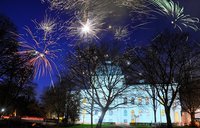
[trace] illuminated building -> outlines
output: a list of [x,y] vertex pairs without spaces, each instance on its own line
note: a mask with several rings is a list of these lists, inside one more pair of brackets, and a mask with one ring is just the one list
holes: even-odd
[[[154,123],[154,115],[153,111],[152,100],[144,89],[148,87],[148,85],[141,83],[142,84],[137,84],[129,86],[125,91],[114,100],[110,106],[111,107],[120,104],[122,104],[113,109],[109,109],[106,113],[104,117],[103,122],[106,122],[120,124],[141,123]],[[91,111],[91,104],[92,98],[88,98],[90,97],[87,95],[88,90],[83,89],[81,92],[81,102],[80,119],[79,117],[80,122],[78,123],[83,123],[90,124],[91,122],[90,109]],[[181,107],[177,104],[173,104],[171,108],[171,117],[172,123],[176,123],[180,124],[181,122]],[[157,123],[166,123],[166,119],[165,114],[164,107],[158,103],[156,115],[157,117]],[[101,114],[101,110],[99,106],[95,103],[93,110],[93,124],[98,123],[98,120]],[[124,74],[123,76],[121,71],[121,77],[120,75],[121,80],[117,85],[119,88],[123,86],[126,82],[125,81]],[[101,99],[103,103],[103,94],[99,94],[100,98]],[[116,71],[117,70],[121,70],[118,66],[114,66]],[[101,73],[101,79],[105,79],[103,75]],[[100,92],[100,89],[97,88],[97,92]],[[106,69],[114,69],[110,67]],[[89,92],[92,92],[92,89],[90,89]],[[111,78],[115,78],[115,74],[114,76]],[[95,95],[93,98],[96,98]],[[106,90],[103,92],[107,92]],[[100,81],[102,80],[97,80]]]

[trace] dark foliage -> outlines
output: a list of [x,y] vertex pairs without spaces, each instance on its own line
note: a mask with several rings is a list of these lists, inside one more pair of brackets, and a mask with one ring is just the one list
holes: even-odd
[[26,83],[30,82],[32,78],[32,67],[27,63],[26,59],[22,58],[18,53],[17,55],[18,48],[18,44],[16,35],[17,31],[14,25],[7,17],[0,15],[0,106],[6,108],[6,112],[7,114],[11,114],[15,109],[15,100],[21,95],[23,90],[26,86]]

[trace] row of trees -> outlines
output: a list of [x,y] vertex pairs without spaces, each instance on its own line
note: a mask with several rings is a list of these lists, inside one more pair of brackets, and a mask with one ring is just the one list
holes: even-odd
[[39,102],[36,98],[36,87],[37,85],[32,82],[33,80],[34,68],[28,62],[29,56],[23,56],[18,54],[19,46],[17,35],[17,30],[12,22],[6,16],[0,15],[0,74],[0,111],[4,109],[4,112],[0,112],[0,117],[3,113],[4,115],[23,116],[42,116],[44,117],[50,113],[56,113],[58,118],[65,115],[67,121],[71,120],[73,123],[78,118],[79,106],[79,93],[75,89],[73,93],[71,93],[73,85],[66,79],[65,79],[59,83],[54,87],[45,89],[45,91],[41,99],[42,102]]
[[[191,87],[190,90],[196,92],[194,98],[190,99],[195,102],[199,99],[199,95],[197,91],[199,86],[196,80],[198,80],[199,66],[199,46],[191,41],[188,34],[184,33],[177,33],[163,32],[154,39],[148,47],[138,48],[131,54],[130,59],[133,64],[128,72],[133,75],[136,70],[138,75],[138,79],[143,79],[150,87],[150,91],[149,93],[154,103],[157,102],[164,106],[167,122],[167,127],[172,127],[170,115],[170,111],[174,102],[179,98],[179,100],[184,111],[190,110],[195,106],[190,106],[183,105],[190,103],[186,99],[188,98],[187,94],[192,95],[186,92],[186,87]],[[196,106],[190,113],[192,118],[192,125],[194,125],[194,114],[200,104],[198,102]],[[196,87],[194,84],[191,83],[196,83]],[[135,63],[136,65],[137,68],[135,68]]]
[[45,108],[46,117],[49,118],[53,118],[50,116],[55,115],[56,115],[58,120],[57,120],[58,122],[56,123],[59,123],[60,117],[65,117],[63,121],[65,121],[62,123],[68,124],[75,123],[77,120],[79,116],[79,109],[80,99],[79,90],[74,88],[73,83],[71,83],[69,79],[65,77],[66,78],[61,78],[64,79],[55,86],[50,88],[46,88],[41,98],[43,107]]
[[35,99],[35,84],[32,83],[33,67],[32,67],[26,63],[26,57],[21,57],[18,53],[17,55],[18,50],[18,46],[17,37],[12,33],[17,33],[17,30],[12,22],[6,17],[2,15],[0,15],[0,67],[0,109],[4,109],[4,114],[11,114],[13,113],[19,115],[39,115],[40,113],[38,112],[39,108],[37,101]]
[[[140,47],[130,46],[122,44],[120,42],[92,44],[90,46],[80,45],[67,57],[68,74],[72,77],[71,81],[81,89],[84,89],[84,91],[89,98],[90,103],[91,125],[93,122],[93,111],[96,104],[101,111],[101,115],[99,119],[97,127],[101,127],[104,116],[107,110],[113,109],[123,104],[111,105],[116,98],[124,94],[130,86],[134,86],[139,80],[143,80],[148,85],[148,89],[142,88],[147,91],[153,101],[154,110],[156,114],[156,109],[155,109],[157,102],[164,106],[165,110],[168,128],[172,128],[172,123],[170,115],[170,111],[174,102],[179,99],[183,110],[189,112],[192,118],[192,125],[194,122],[194,116],[195,112],[199,107],[199,94],[197,90],[199,86],[198,84],[199,76],[198,78],[199,68],[199,46],[190,39],[188,33],[178,33],[165,31],[152,40],[148,45]],[[124,80],[129,82],[129,84],[119,83]],[[116,68],[120,66],[120,70]],[[194,102],[188,102],[192,100]]]

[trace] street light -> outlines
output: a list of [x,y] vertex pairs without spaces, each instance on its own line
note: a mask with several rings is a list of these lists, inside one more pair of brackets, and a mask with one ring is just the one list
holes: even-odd
[[1,110],[2,114],[5,110],[5,108],[2,108]]

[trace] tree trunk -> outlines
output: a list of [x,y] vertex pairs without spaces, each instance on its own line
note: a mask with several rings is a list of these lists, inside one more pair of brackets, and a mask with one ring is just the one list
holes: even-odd
[[65,123],[68,124],[69,124],[68,119],[69,121],[69,112],[68,108],[69,108],[67,104],[66,108],[65,119]]
[[91,128],[93,128],[93,108],[94,104],[92,99],[91,110],[91,115],[90,113],[91,117]]
[[156,109],[154,109],[154,123],[157,123],[157,118],[156,113]]
[[93,113],[94,109],[93,111],[94,107],[94,98],[93,100],[94,96],[94,89],[92,87],[92,94],[93,98],[92,96],[91,110],[91,128],[93,128]]
[[96,127],[97,128],[101,128],[102,126],[102,122],[106,113],[107,109],[103,109],[100,117],[98,121],[98,123]]
[[170,107],[166,106],[165,107],[165,111],[167,122],[167,128],[173,128],[172,125],[170,114]]
[[191,112],[190,114],[191,118],[191,125],[190,123],[191,126],[195,126],[195,112]]
[[69,113],[67,111],[66,118],[66,123],[69,124]]
[[59,124],[59,121],[60,117],[59,119],[60,115],[61,114],[57,113],[57,124]]
[[154,123],[157,123],[157,119],[156,112],[157,112],[156,103],[155,99],[153,99],[153,106],[154,118]]

